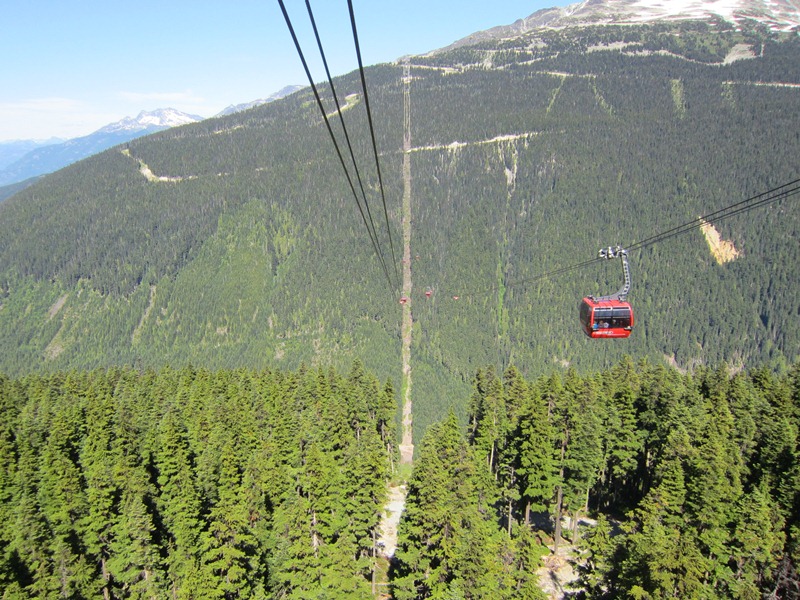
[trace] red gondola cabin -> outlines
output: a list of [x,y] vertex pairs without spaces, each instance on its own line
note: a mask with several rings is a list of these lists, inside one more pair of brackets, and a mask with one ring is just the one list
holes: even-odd
[[600,297],[589,296],[584,297],[579,307],[579,317],[584,333],[591,338],[626,338],[630,336],[634,323],[634,317],[631,305],[626,301],[631,282],[626,250],[619,246],[602,249],[598,253],[598,257],[608,259],[621,258],[624,279],[622,288],[614,294]]
[[594,298],[590,296],[583,298],[579,308],[579,316],[584,333],[591,338],[628,338],[634,326],[634,315],[630,304],[625,301],[614,299]]

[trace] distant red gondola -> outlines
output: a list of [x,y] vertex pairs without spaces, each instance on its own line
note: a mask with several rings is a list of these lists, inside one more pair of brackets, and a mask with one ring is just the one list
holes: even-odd
[[611,295],[597,298],[590,296],[584,297],[579,306],[579,316],[584,333],[591,338],[626,338],[630,336],[634,325],[634,315],[631,305],[627,301],[627,295],[630,288],[630,273],[627,258],[627,251],[618,246],[614,248],[608,248],[600,251],[600,256],[609,259],[620,257],[623,265],[624,279],[623,287],[616,293]]

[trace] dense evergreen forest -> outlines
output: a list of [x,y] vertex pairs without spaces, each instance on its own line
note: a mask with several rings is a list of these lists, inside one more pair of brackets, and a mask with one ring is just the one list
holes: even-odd
[[[439,396],[466,398],[477,367],[515,363],[527,375],[573,366],[581,373],[615,364],[625,353],[687,368],[698,364],[767,365],[783,374],[796,359],[800,340],[800,249],[795,242],[800,226],[796,202],[789,200],[720,222],[719,233],[742,252],[736,261],[717,265],[699,231],[649,247],[631,256],[637,326],[631,339],[614,345],[588,342],[578,328],[576,306],[582,296],[616,291],[621,281],[614,263],[539,280],[537,275],[592,258],[601,246],[632,243],[797,178],[800,41],[796,35],[710,23],[687,22],[624,27],[593,27],[529,33],[521,37],[411,57],[411,151],[415,425],[418,434],[446,415]],[[401,380],[399,291],[388,289],[309,90],[265,106],[138,139],[46,177],[0,204],[0,369],[9,375],[131,365],[141,369],[198,364],[214,369],[332,366],[345,370],[355,358],[382,379]],[[366,69],[393,236],[399,241],[403,112],[402,64],[383,64]],[[363,101],[344,112],[358,157],[371,157]],[[360,94],[360,80],[355,72],[336,80],[340,95]],[[378,202],[376,174],[364,171],[367,188]],[[463,423],[468,408],[462,403],[455,410]],[[381,247],[388,247],[385,228],[379,228]]]
[[676,370],[626,358],[609,370],[580,377],[574,369],[526,381],[513,366],[498,376],[493,367],[477,372],[466,431],[453,415],[428,431],[411,481],[393,579],[395,598],[537,598],[536,565],[567,542],[576,547],[576,565],[581,574],[577,588],[588,598],[797,598],[800,593],[800,437],[800,364],[788,376],[777,377],[765,368],[731,376],[726,368],[702,368],[686,376]]
[[139,372],[127,369],[33,375],[18,380],[0,379],[0,588],[3,598],[371,598],[371,574],[374,567],[375,531],[395,459],[394,394],[391,384],[381,385],[356,362],[348,374],[302,368],[296,372],[212,371],[192,368]]
[[0,584],[4,598],[374,598],[373,584],[385,584],[394,599],[541,599],[539,567],[569,543],[581,578],[575,586],[591,598],[798,598],[800,581],[800,364],[781,377],[764,368],[732,375],[727,368],[699,368],[692,374],[625,358],[611,369],[581,376],[573,369],[526,380],[514,366],[499,374],[492,365],[476,373],[466,426],[452,412],[427,432],[411,477],[396,553],[386,580],[375,581],[376,531],[388,480],[395,471],[394,390],[354,363],[347,374],[303,367],[295,371],[205,370],[191,367],[153,371],[115,369],[0,378]]

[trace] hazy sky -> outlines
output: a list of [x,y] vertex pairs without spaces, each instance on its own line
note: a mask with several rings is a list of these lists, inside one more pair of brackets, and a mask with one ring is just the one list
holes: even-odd
[[[139,0],[125,3],[117,0],[0,0],[0,140],[80,137],[125,117],[135,117],[140,111],[169,107],[208,118],[228,106],[263,98],[290,84],[308,84],[277,0],[235,0],[231,2],[204,0]],[[393,61],[403,55],[422,53],[447,45],[473,32],[511,23],[544,8],[571,4],[566,0],[352,0],[364,65]],[[346,0],[310,0],[331,70],[335,76],[358,68]],[[303,0],[284,0],[316,82],[325,79]]]

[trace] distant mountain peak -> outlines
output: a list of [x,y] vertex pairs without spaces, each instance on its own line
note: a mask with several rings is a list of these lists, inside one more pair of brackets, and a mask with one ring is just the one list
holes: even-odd
[[255,100],[250,102],[228,106],[215,116],[219,117],[228,115],[239,112],[277,100],[287,96],[304,87],[300,85],[289,85],[265,98]]
[[[16,142],[13,149],[9,142],[0,147],[0,187],[17,183],[26,180],[33,182],[33,177],[52,172],[86,157],[127,141],[174,127],[202,121],[203,117],[182,112],[172,108],[163,108],[150,111],[141,111],[135,118],[127,117],[105,126],[86,136],[64,140],[51,140],[55,143],[45,145],[28,141]],[[266,98],[243,104],[230,106],[217,116],[229,114],[282,98],[302,88],[298,85],[289,85]]]
[[13,184],[55,171],[86,157],[95,154],[115,145],[146,135],[174,127],[200,121],[202,117],[181,112],[171,108],[165,108],[152,111],[141,111],[136,118],[127,117],[115,123],[110,124],[86,136],[70,139],[59,143],[36,147],[24,154],[15,161],[0,168],[0,186]]
[[172,108],[166,108],[150,111],[141,111],[136,118],[127,117],[117,122],[107,125],[94,133],[113,133],[125,131],[135,131],[159,129],[163,129],[187,124],[197,122],[203,120],[201,116],[187,114]]
[[447,48],[469,45],[483,41],[518,36],[539,28],[557,28],[612,24],[629,25],[662,21],[705,20],[719,18],[737,25],[747,21],[758,21],[774,31],[800,31],[800,0],[585,0],[568,6],[543,9],[511,24],[475,33],[455,43]]

